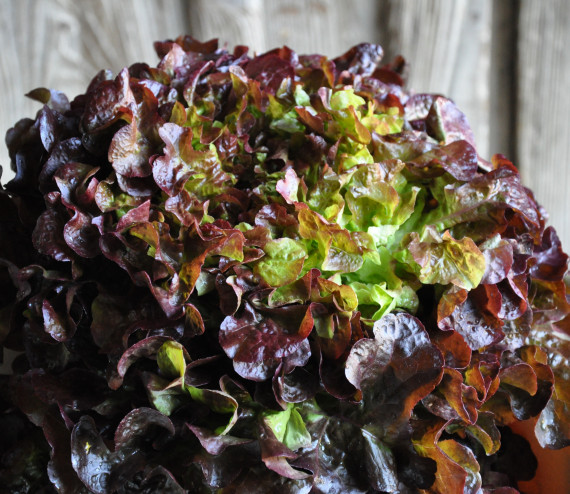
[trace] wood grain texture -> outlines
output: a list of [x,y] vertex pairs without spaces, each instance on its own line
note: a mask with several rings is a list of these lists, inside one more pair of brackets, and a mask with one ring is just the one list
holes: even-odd
[[267,0],[265,4],[265,15],[267,30],[266,38],[270,46],[288,45],[299,53],[321,53],[331,57],[340,55],[353,45],[363,42],[378,42],[378,29],[377,24],[378,4],[367,0],[352,0],[341,2],[333,0],[293,0],[286,2],[279,0]]
[[493,3],[491,29],[490,78],[489,83],[490,94],[489,107],[490,116],[489,127],[489,155],[497,153],[503,154],[511,159],[516,161],[516,100],[517,80],[516,73],[517,51],[517,26],[519,11],[519,0],[505,0]]
[[217,38],[230,46],[241,44],[248,45],[252,51],[259,53],[275,47],[286,45],[299,53],[322,53],[329,56],[339,55],[352,45],[365,41],[376,42],[378,38],[377,17],[379,3],[369,0],[350,0],[340,3],[335,0],[193,0],[187,4],[190,23],[190,34],[202,40]]
[[489,72],[490,68],[491,0],[481,0],[474,2],[467,0],[382,0],[382,23],[385,27],[380,40],[390,58],[401,53],[409,63],[409,86],[418,92],[430,92],[441,93],[453,99],[466,115],[474,131],[480,155],[486,156],[488,152],[489,128]]
[[570,216],[568,203],[570,186],[570,99],[568,92],[570,77],[570,57],[567,50],[570,45],[570,6],[566,0],[542,0],[538,2],[521,2],[520,18],[518,32],[518,44],[517,139],[516,153],[524,182],[532,188],[538,200],[550,214],[550,223],[555,226],[564,246],[568,249],[570,245]]
[[153,41],[173,38],[185,33],[187,26],[186,12],[183,0],[96,0],[87,2],[72,2],[80,20],[82,32],[82,54],[85,61],[85,68],[91,75],[104,68],[109,68],[115,72],[135,62],[144,62],[154,65],[159,61],[153,47]]
[[0,2],[0,44],[2,51],[0,58],[0,132],[2,136],[2,145],[0,153],[0,163],[3,167],[5,176],[2,181],[6,182],[6,175],[10,175],[8,154],[3,141],[6,131],[18,120],[23,117],[32,117],[40,107],[38,103],[24,97],[25,93],[38,86],[63,88],[73,93],[81,90],[83,85],[80,54],[76,48],[80,43],[81,36],[80,21],[70,7],[73,2],[56,0],[10,0]]
[[187,15],[189,23],[189,33],[198,39],[204,41],[214,38],[218,38],[222,44],[226,43],[231,47],[239,44],[249,46],[252,51],[261,52],[267,50],[264,22],[264,0],[193,0],[187,3]]

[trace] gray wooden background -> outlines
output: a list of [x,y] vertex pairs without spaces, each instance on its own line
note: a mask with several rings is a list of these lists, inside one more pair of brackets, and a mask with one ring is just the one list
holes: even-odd
[[[29,90],[41,86],[62,90],[71,97],[83,92],[90,78],[101,68],[116,70],[137,61],[156,63],[152,42],[186,33],[203,40],[216,37],[230,45],[246,44],[258,53],[285,43],[300,53],[318,52],[333,56],[362,41],[377,42],[384,46],[387,58],[402,53],[410,63],[409,85],[419,92],[440,92],[452,97],[467,115],[474,129],[480,155],[487,157],[497,152],[507,155],[521,170],[524,180],[547,210],[566,247],[570,251],[570,216],[567,212],[570,183],[570,0],[123,0],[0,0],[0,134],[4,135],[17,119],[35,114],[40,105],[24,97]],[[6,149],[2,144],[0,162],[4,169],[4,184],[11,175]]]

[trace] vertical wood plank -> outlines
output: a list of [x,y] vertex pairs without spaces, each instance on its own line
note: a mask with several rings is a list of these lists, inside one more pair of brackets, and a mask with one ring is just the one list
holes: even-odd
[[382,0],[382,9],[386,12],[382,19],[383,30],[380,40],[390,58],[401,53],[409,63],[409,86],[418,92],[430,92],[441,93],[453,99],[466,115],[473,128],[480,154],[485,157],[488,153],[489,125],[488,117],[489,103],[489,66],[491,11],[491,0],[480,0],[474,3],[467,0]]
[[517,26],[519,11],[519,0],[504,0],[499,2],[494,2],[492,12],[492,26],[490,62],[490,94],[489,151],[490,155],[497,153],[503,154],[513,161],[517,161],[515,137],[516,129],[516,94],[517,84],[516,71],[517,49]]
[[448,94],[453,75],[453,70],[457,54],[462,25],[467,10],[468,0],[438,0],[433,1],[425,0],[406,0],[402,1],[392,0],[387,2],[389,6],[389,15],[388,32],[382,36],[387,53],[393,56],[401,53],[411,65],[410,82],[415,88],[418,82],[422,84],[422,91],[444,90]]
[[557,230],[566,249],[570,249],[570,218],[568,202],[570,186],[570,98],[568,92],[570,77],[570,65],[568,51],[570,44],[570,7],[566,0],[541,0],[541,2],[521,2],[518,50],[517,139],[517,151],[518,163],[524,182],[532,188],[538,200],[550,214],[550,222]]
[[81,66],[81,57],[78,48],[81,38],[81,31],[79,21],[68,8],[70,2],[54,0],[9,0],[0,2],[0,45],[2,49],[0,60],[0,134],[2,141],[0,152],[0,163],[3,168],[2,182],[5,183],[13,174],[10,170],[8,154],[4,141],[5,132],[18,120],[23,117],[33,117],[39,108],[38,103],[27,98],[23,95],[38,86],[50,86],[76,92],[81,89],[83,80],[81,71],[76,68]]
[[74,2],[75,15],[80,20],[82,32],[82,52],[84,59],[83,65],[85,70],[93,74],[104,68],[109,68],[115,72],[135,62],[145,62],[155,66],[158,60],[153,47],[154,41],[177,37],[187,30],[184,4],[183,0],[96,0],[88,2]]
[[202,41],[218,37],[221,43],[227,43],[229,48],[239,44],[248,46],[254,52],[261,52],[266,50],[266,45],[264,23],[264,0],[193,0],[187,4],[187,14],[190,29],[189,34]]
[[377,24],[378,6],[377,2],[366,0],[354,0],[339,2],[332,0],[267,0],[265,4],[265,24],[267,44],[271,47],[287,45],[299,53],[319,53],[332,57],[340,55],[356,44],[363,42],[378,42],[378,29]]
[[454,65],[449,88],[449,95],[465,113],[472,125],[478,147],[477,148],[480,155],[487,158],[489,154],[490,90],[489,82],[490,78],[491,24],[491,1],[469,1],[464,15]]
[[339,55],[355,44],[362,42],[377,42],[378,31],[376,22],[378,3],[373,0],[349,0],[341,3],[333,0],[195,0],[189,3],[188,16],[190,20],[191,34],[202,40],[216,37],[232,46],[236,44],[246,44],[255,52],[261,52],[280,46],[287,45],[298,53],[322,53],[329,56]]

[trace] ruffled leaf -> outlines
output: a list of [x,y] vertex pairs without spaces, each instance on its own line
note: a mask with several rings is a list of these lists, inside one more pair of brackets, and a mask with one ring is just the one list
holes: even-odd
[[405,313],[388,314],[374,324],[374,339],[361,339],[354,344],[346,362],[346,377],[355,387],[363,392],[363,401],[368,419],[377,422],[390,415],[389,423],[384,423],[383,435],[395,434],[409,420],[413,407],[423,398],[432,391],[439,382],[443,373],[443,359],[441,353],[436,346],[432,344],[426,331],[418,319]]
[[412,233],[408,248],[419,268],[419,278],[422,283],[435,284],[433,283],[446,284],[451,283],[461,288],[471,290],[480,284],[485,270],[485,258],[474,242],[468,237],[458,240],[454,239],[447,230],[441,237],[431,230],[422,240],[417,234]]
[[223,349],[233,362],[234,368],[242,377],[256,381],[262,381],[271,377],[281,362],[289,369],[306,363],[310,355],[309,343],[307,337],[313,326],[313,321],[309,310],[303,307],[292,307],[280,309],[276,309],[268,314],[257,312],[248,303],[244,309],[243,314],[239,317],[229,316],[225,318],[221,325],[219,339]]

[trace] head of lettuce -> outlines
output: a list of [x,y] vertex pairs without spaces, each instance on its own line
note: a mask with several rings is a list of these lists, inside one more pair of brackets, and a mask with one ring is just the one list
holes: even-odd
[[298,55],[287,47],[250,57],[246,48],[219,49],[216,41],[201,43],[189,37],[156,43],[160,65],[135,64],[115,75],[103,70],[71,103],[61,92],[39,88],[27,95],[44,104],[34,119],[21,119],[6,135],[15,177],[0,190],[0,345],[22,353],[13,363],[13,374],[0,379],[0,483],[11,492],[112,493],[157,492],[228,493],[515,492],[516,481],[532,477],[537,464],[527,443],[508,426],[538,415],[536,436],[543,447],[560,448],[570,444],[569,332],[565,276],[567,260],[558,238],[513,165],[499,154],[489,162],[478,156],[466,118],[451,101],[443,96],[411,93],[402,86],[403,59],[383,65],[381,47],[362,43],[334,60],[320,55]]

